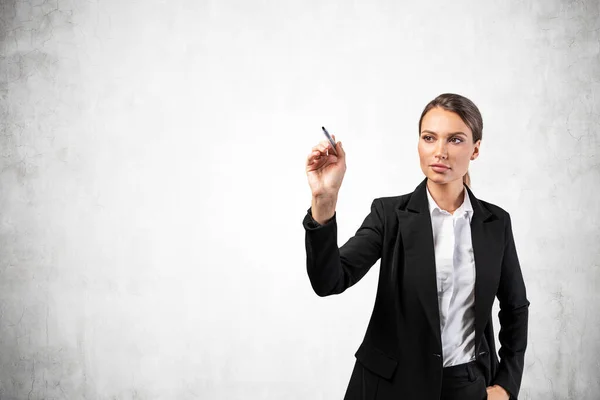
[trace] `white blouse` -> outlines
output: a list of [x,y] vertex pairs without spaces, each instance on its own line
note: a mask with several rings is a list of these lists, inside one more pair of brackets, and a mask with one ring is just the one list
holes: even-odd
[[475,359],[474,293],[475,279],[475,267],[470,226],[473,210],[466,188],[464,191],[464,200],[460,207],[452,214],[440,208],[434,200],[427,187],[427,193],[433,233],[437,282],[438,298],[444,367],[466,363]]

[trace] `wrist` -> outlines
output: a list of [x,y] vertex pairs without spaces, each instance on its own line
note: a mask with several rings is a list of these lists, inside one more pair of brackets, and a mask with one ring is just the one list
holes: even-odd
[[328,195],[326,196],[313,196],[311,206],[311,215],[314,220],[318,223],[322,225],[326,224],[334,216],[337,200],[337,195]]
[[321,207],[329,206],[334,205],[336,204],[338,196],[337,193],[332,194],[312,195],[312,203],[314,206]]

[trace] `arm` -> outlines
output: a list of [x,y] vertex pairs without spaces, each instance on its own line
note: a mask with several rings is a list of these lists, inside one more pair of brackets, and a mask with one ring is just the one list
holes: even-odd
[[505,224],[505,242],[500,281],[497,294],[500,306],[500,310],[498,315],[500,324],[499,340],[500,344],[499,355],[501,359],[498,371],[492,381],[492,385],[498,385],[505,389],[510,395],[510,400],[517,400],[522,378],[524,363],[524,356],[527,345],[528,323],[528,307],[530,303],[527,298],[526,291],[513,237],[510,215],[507,213]]
[[311,216],[311,208],[309,208],[303,222],[305,230],[305,243],[307,258],[307,272],[314,291],[320,296],[325,296],[341,293],[361,279],[381,256],[383,237],[383,214],[380,203],[376,198],[371,205],[371,211],[357,231],[342,247],[338,248],[337,239],[337,224],[336,219],[337,213],[323,225],[318,224]]

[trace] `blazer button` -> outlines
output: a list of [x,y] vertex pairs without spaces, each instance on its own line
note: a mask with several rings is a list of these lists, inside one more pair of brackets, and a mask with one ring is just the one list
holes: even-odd
[[441,358],[441,354],[435,353],[433,353],[433,356],[440,358]]

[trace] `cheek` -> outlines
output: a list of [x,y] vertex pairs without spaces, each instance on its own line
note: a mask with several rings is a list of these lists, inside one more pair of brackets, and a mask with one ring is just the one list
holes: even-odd
[[455,160],[462,164],[463,163],[468,163],[469,160],[472,153],[469,149],[463,149],[465,148],[458,150],[455,152]]

